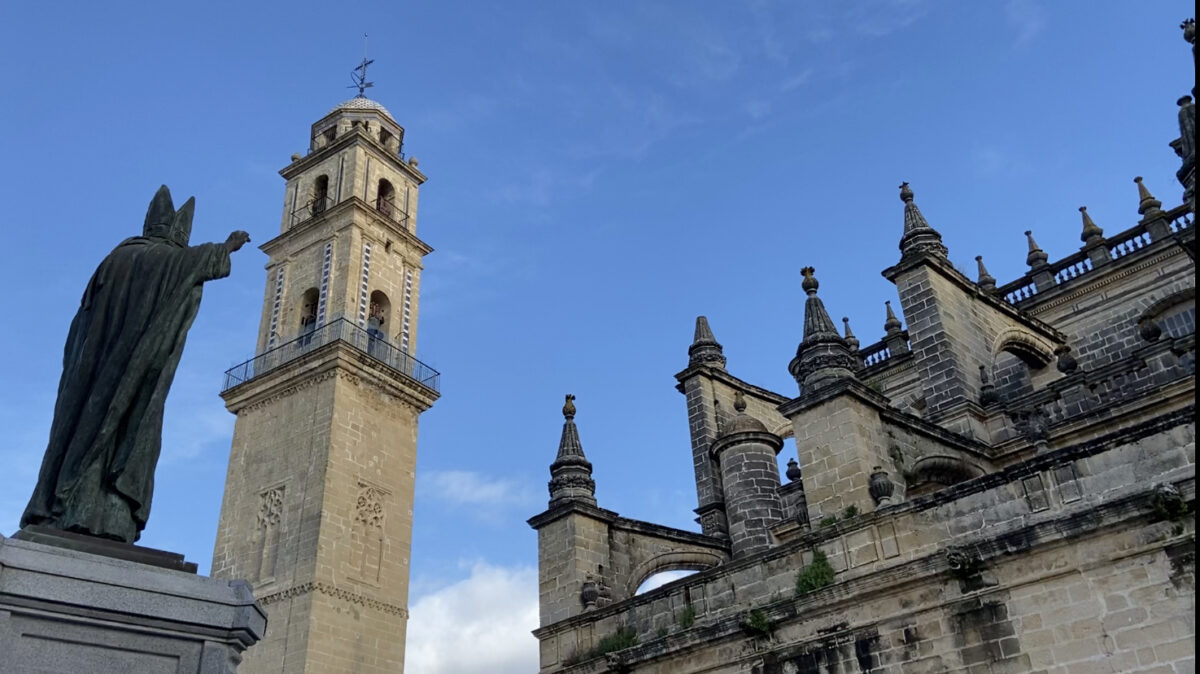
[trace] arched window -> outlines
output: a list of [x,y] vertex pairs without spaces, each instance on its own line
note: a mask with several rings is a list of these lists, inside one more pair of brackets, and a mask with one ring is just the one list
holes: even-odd
[[325,175],[320,175],[316,179],[313,185],[313,189],[311,203],[311,211],[314,216],[325,211],[328,204],[329,190],[329,178]]
[[392,142],[394,137],[388,130],[381,127],[379,137],[380,143],[386,148],[390,150],[392,149]]
[[390,314],[390,300],[383,291],[376,290],[371,293],[369,303],[367,327],[368,333],[374,338],[386,339],[385,329],[384,326]]
[[395,189],[391,183],[385,179],[380,179],[378,184],[376,204],[376,209],[384,215],[391,216],[395,210]]
[[317,288],[310,288],[304,292],[301,302],[299,334],[301,335],[301,346],[306,345],[311,342],[313,334],[317,327],[317,318],[319,298],[319,292]]

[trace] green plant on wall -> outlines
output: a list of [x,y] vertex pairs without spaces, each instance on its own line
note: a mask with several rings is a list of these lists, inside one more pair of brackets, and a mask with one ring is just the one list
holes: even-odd
[[774,630],[775,625],[761,609],[752,609],[740,622],[742,628],[747,632],[756,636],[765,637],[770,637]]
[[859,511],[856,505],[851,505],[846,507],[843,513],[843,519],[851,519],[859,515]]
[[691,628],[695,621],[696,614],[695,609],[691,604],[687,604],[680,613],[677,621],[681,629],[685,630]]
[[835,575],[835,571],[830,564],[825,553],[819,549],[813,549],[813,560],[796,574],[795,589],[796,596],[802,596],[833,583]]
[[637,632],[631,627],[621,627],[615,632],[603,638],[592,648],[582,652],[578,652],[563,661],[565,665],[573,665],[634,646],[638,644]]

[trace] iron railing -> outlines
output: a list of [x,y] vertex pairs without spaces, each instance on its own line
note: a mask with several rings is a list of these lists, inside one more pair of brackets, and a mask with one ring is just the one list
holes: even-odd
[[[312,197],[293,211],[290,215],[289,229],[324,213],[336,205],[333,197],[326,196]],[[377,199],[373,205],[373,210],[381,216],[394,222],[404,229],[409,229],[409,214],[389,199]]]
[[440,392],[440,373],[380,336],[374,335],[344,318],[339,318],[316,329],[231,368],[224,373],[223,392],[264,374],[277,367],[335,342],[342,342],[435,392]]

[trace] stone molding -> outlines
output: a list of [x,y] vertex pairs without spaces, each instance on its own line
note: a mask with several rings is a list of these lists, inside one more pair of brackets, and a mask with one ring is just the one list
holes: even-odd
[[1049,324],[1034,316],[1024,308],[1019,308],[1010,304],[1002,298],[986,292],[955,269],[948,260],[923,256],[909,262],[903,262],[882,272],[885,278],[894,283],[900,274],[923,265],[927,266],[956,285],[969,296],[998,311],[1002,314],[1049,339],[1058,343],[1065,343],[1067,339],[1066,335]]
[[[420,411],[428,409],[440,396],[405,376],[393,377],[385,366],[378,366],[370,356],[360,354],[354,349],[335,341],[317,348],[310,353],[276,367],[243,383],[221,393],[230,412],[240,415],[257,410],[335,376],[355,385],[368,385],[396,399],[402,404]],[[301,371],[304,365],[311,365],[310,371]]]
[[343,601],[407,619],[409,615],[405,607],[383,601],[341,588],[329,583],[321,581],[311,581],[266,595],[258,599],[259,603],[264,606],[305,595],[314,593],[326,595]]

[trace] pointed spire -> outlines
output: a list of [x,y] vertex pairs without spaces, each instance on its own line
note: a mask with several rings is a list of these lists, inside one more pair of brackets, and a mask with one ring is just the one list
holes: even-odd
[[1080,206],[1079,210],[1081,214],[1083,227],[1081,235],[1081,240],[1085,243],[1090,243],[1103,239],[1103,230],[1098,226],[1094,222],[1088,213],[1086,206]]
[[1139,194],[1139,200],[1138,213],[1148,219],[1159,214],[1162,203],[1153,196],[1143,182],[1143,178],[1139,176],[1134,179],[1137,185]]
[[722,369],[727,365],[722,346],[716,340],[705,316],[697,316],[693,342],[688,349],[689,361],[689,366],[708,365]]
[[1027,238],[1028,247],[1027,264],[1033,268],[1038,268],[1046,265],[1048,260],[1048,256],[1038,245],[1034,239],[1031,230],[1026,230],[1025,234]]
[[886,318],[884,328],[887,334],[891,335],[902,331],[902,324],[894,312],[889,301],[885,301]]
[[850,322],[848,317],[843,317],[842,319],[844,326],[844,339],[847,345],[852,352],[856,352],[859,350],[860,342],[851,330]]
[[574,402],[575,396],[567,393],[562,411],[564,418],[563,428],[556,459],[550,466],[551,478],[549,485],[551,507],[559,504],[564,501],[580,501],[595,505],[594,491],[595,484],[591,477],[592,465],[585,457],[574,418],[576,413]]
[[930,226],[914,201],[914,195],[908,183],[904,182],[900,186],[900,197],[904,204],[904,233],[900,243],[900,249],[903,257],[926,253],[945,258],[949,252],[942,242],[940,234]]
[[831,334],[836,337],[840,337],[823,303],[817,295],[819,283],[815,277],[815,269],[810,266],[801,270],[803,277],[802,288],[808,296],[805,306],[804,341],[811,341],[817,337]]
[[789,365],[789,371],[801,386],[802,393],[831,379],[854,376],[854,370],[862,364],[851,352],[846,342],[838,332],[822,301],[817,295],[819,285],[813,267],[805,267],[800,271],[804,277],[802,288],[808,296],[805,305],[804,334],[796,355]]
[[989,273],[984,264],[982,254],[975,258],[977,262],[978,272],[978,278],[977,285],[983,290],[990,293],[995,291],[996,287],[996,279]]

